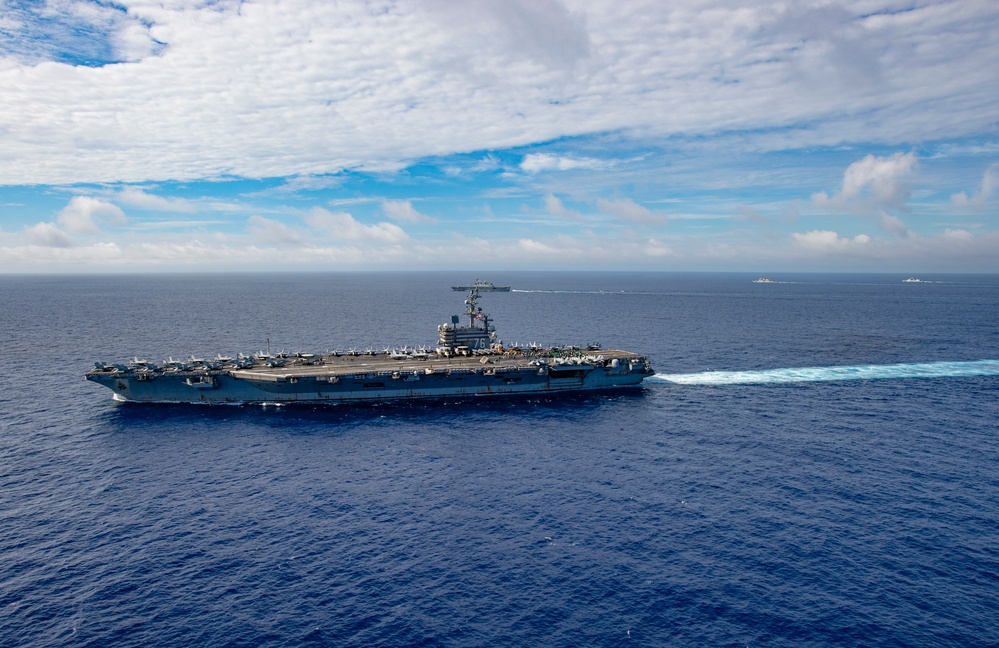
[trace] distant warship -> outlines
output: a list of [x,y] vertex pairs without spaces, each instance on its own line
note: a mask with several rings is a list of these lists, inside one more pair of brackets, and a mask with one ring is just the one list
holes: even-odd
[[135,358],[127,364],[97,363],[84,377],[111,389],[117,401],[149,403],[328,403],[566,392],[635,386],[654,373],[647,357],[633,352],[601,349],[597,344],[584,347],[505,346],[497,339],[494,325],[478,304],[482,287],[477,282],[468,289],[466,304],[467,325],[456,315],[438,327],[439,344],[435,349],[403,347],[381,351],[352,349],[321,354],[306,353],[223,356],[207,359],[192,357],[183,362],[170,358],[160,365]]
[[452,286],[452,290],[462,292],[472,290],[477,290],[480,292],[507,292],[511,291],[511,286],[497,286],[490,282],[486,281],[476,280],[474,284],[468,285],[460,285]]

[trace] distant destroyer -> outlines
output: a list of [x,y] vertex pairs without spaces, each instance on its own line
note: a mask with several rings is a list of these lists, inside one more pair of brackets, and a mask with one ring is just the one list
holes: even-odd
[[118,401],[149,403],[330,403],[527,394],[541,394],[635,386],[654,373],[647,356],[620,350],[601,350],[598,345],[554,347],[536,345],[505,347],[497,338],[493,323],[478,304],[482,287],[472,285],[466,300],[468,323],[463,325],[457,315],[438,327],[437,348],[335,351],[324,354],[264,354],[228,356],[219,355],[212,359],[192,358],[182,362],[171,358],[159,365],[136,358],[125,364],[96,363],[93,369],[85,374],[86,379],[108,387]]
[[490,282],[486,281],[476,280],[474,284],[468,285],[458,285],[452,286],[452,290],[460,292],[463,292],[471,290],[477,290],[480,292],[511,292],[511,286],[497,286]]

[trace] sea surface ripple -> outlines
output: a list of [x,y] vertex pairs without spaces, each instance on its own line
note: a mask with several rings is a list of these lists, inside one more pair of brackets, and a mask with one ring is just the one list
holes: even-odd
[[647,352],[661,375],[638,390],[569,396],[336,407],[139,406],[113,403],[109,392],[81,378],[92,362],[256,351],[268,343],[289,350],[433,342],[437,325],[462,306],[448,287],[464,276],[383,273],[249,276],[1,277],[3,360],[0,375],[0,643],[5,646],[536,646],[829,646],[994,646],[999,644],[999,381],[995,369],[999,336],[999,278],[950,276],[915,286],[885,275],[789,275],[776,285],[754,285],[748,275],[502,273],[487,278],[526,291],[483,298],[504,340],[590,342]]

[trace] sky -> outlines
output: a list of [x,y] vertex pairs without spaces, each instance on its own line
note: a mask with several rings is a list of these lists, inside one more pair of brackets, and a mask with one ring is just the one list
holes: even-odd
[[834,0],[797,2],[701,0],[0,0],[0,273],[393,270],[583,270],[790,272],[999,272],[999,4],[992,0]]

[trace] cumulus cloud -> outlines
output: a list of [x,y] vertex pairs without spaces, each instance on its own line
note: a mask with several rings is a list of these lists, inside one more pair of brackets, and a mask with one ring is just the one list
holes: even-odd
[[860,234],[852,238],[842,237],[835,231],[821,230],[814,230],[804,233],[792,233],[792,241],[798,246],[818,253],[846,253],[867,246],[871,240],[868,235]]
[[419,224],[424,224],[435,223],[436,219],[421,213],[413,207],[411,201],[405,200],[386,200],[382,202],[382,209],[386,216],[392,220],[399,222]]
[[57,220],[67,231],[79,233],[95,233],[99,231],[101,224],[122,225],[128,222],[128,218],[120,208],[112,203],[102,200],[86,196],[76,196],[70,200],[69,204],[60,211]]
[[814,194],[812,200],[815,205],[859,210],[900,208],[905,204],[910,194],[910,180],[914,173],[918,163],[915,154],[910,152],[905,154],[897,153],[888,157],[880,157],[869,155],[860,160],[849,165],[844,174],[840,191],[830,197],[825,191]]
[[983,174],[979,191],[970,196],[963,192],[958,193],[951,196],[952,204],[962,207],[972,206],[975,207],[981,207],[993,199],[999,191],[999,162],[988,166]]
[[73,242],[67,234],[59,228],[56,224],[48,222],[42,222],[25,228],[25,233],[29,242],[33,244],[45,247],[68,248],[73,247]]
[[384,222],[368,225],[360,222],[347,212],[331,212],[322,208],[314,208],[304,219],[310,226],[330,236],[336,241],[372,241],[390,244],[401,244],[411,240],[405,231],[395,224]]

